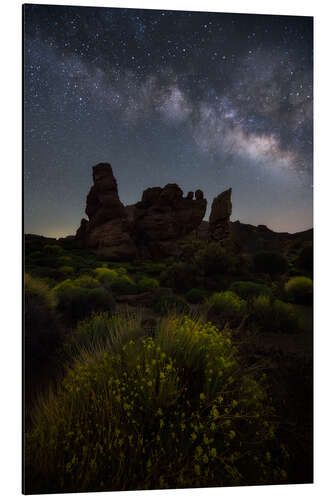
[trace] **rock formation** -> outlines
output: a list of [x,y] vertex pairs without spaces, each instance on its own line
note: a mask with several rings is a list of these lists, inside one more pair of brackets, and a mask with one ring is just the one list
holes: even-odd
[[177,246],[182,239],[198,228],[205,214],[207,202],[204,198],[202,191],[190,192],[185,198],[182,191],[177,184],[167,184],[164,188],[158,187],[147,188],[143,193],[141,201],[128,207],[124,207],[119,198],[117,184],[110,165],[106,163],[101,163],[93,167],[93,176],[94,184],[87,195],[86,211],[89,221],[83,218],[76,234],[76,238],[79,246],[94,249],[100,258],[112,260],[129,260],[136,257],[155,257],[171,255],[175,253]]
[[93,176],[94,184],[87,195],[86,210],[89,220],[83,219],[76,235],[79,246],[91,248],[95,249],[97,256],[104,259],[117,260],[127,260],[136,257],[136,247],[130,235],[130,226],[125,208],[119,199],[118,192],[117,183],[112,171],[111,165],[106,163],[101,163],[93,167]]
[[218,241],[222,242],[226,240],[230,237],[230,228],[229,224],[232,211],[231,194],[232,190],[231,188],[221,193],[216,197],[215,197],[212,204],[211,211],[209,219],[209,233],[211,238]]
[[178,242],[197,228],[200,224],[205,214],[207,202],[203,197],[202,191],[198,190],[195,194],[195,199],[193,199],[193,192],[189,192],[187,197],[183,197],[183,193],[177,184],[167,184],[163,189],[159,187],[149,188],[144,191],[142,197],[141,201],[134,205],[133,216],[133,231],[134,237],[140,246],[146,246],[152,254],[158,253],[166,255],[174,253]]

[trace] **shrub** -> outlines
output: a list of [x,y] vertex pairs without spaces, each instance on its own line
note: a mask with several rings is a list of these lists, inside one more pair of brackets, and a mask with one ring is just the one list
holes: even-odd
[[24,318],[24,346],[25,382],[26,386],[25,395],[29,401],[45,378],[47,378],[46,372],[51,370],[52,359],[53,359],[62,342],[62,335],[58,319],[55,308],[56,302],[47,285],[39,279],[33,278],[29,275],[25,275]]
[[313,272],[313,245],[303,248],[298,257],[295,261],[295,265],[300,268],[312,274]]
[[122,294],[130,294],[137,293],[137,287],[134,281],[127,275],[121,270],[124,268],[119,268],[121,269],[120,274],[117,269],[98,268],[94,270],[98,280],[106,287],[111,290],[115,293]]
[[107,285],[111,284],[114,280],[118,278],[118,273],[114,270],[109,269],[104,267],[100,267],[95,269],[95,273],[96,277],[102,284]]
[[244,281],[236,281],[230,286],[230,290],[234,292],[242,298],[247,299],[251,297],[260,295],[271,296],[273,291],[265,285],[252,282]]
[[159,283],[157,279],[146,277],[144,277],[139,280],[138,285],[139,289],[142,291],[143,291],[160,288],[159,287]]
[[286,333],[298,331],[298,320],[294,310],[291,305],[279,300],[272,301],[268,296],[260,296],[255,298],[253,304],[253,315],[256,325],[262,330],[284,332]]
[[165,263],[161,262],[145,262],[141,265],[140,266],[140,270],[147,275],[158,276],[165,270],[167,266]]
[[218,292],[213,294],[207,301],[207,308],[210,313],[222,315],[225,319],[230,320],[239,320],[243,317],[246,312],[246,304],[245,300],[241,299],[237,294],[231,291],[226,291],[224,292]]
[[179,254],[177,257],[186,262],[195,260],[195,256],[198,252],[198,251],[203,249],[205,247],[205,243],[201,240],[201,241],[196,238],[192,238],[194,239],[187,239],[180,244],[179,247]]
[[59,256],[64,253],[64,251],[62,247],[58,245],[54,244],[48,244],[43,247],[43,253],[54,256]]
[[183,298],[173,294],[168,294],[160,298],[153,304],[153,308],[156,313],[161,314],[167,314],[171,312],[185,313],[186,314],[189,312],[190,308],[188,303]]
[[68,279],[56,285],[53,289],[53,294],[58,300],[58,308],[60,312],[64,314],[67,320],[71,323],[75,323],[94,312],[105,311],[113,312],[115,305],[114,299],[111,293],[102,287],[96,288],[85,288],[79,286],[69,279]]
[[74,268],[71,266],[60,266],[58,270],[64,275],[73,275],[74,273]]
[[254,268],[256,272],[261,273],[267,273],[272,275],[277,274],[282,274],[286,272],[288,268],[288,262],[284,256],[280,254],[272,252],[261,252],[254,255],[253,260]]
[[31,275],[33,270],[33,275],[39,278],[45,279],[49,279],[50,278],[57,281],[61,280],[64,276],[63,275],[59,270],[52,267],[46,266],[33,266],[35,267],[31,268],[30,267]]
[[99,288],[100,286],[99,281],[87,275],[83,275],[73,280],[73,284],[76,286],[83,288],[90,288],[88,289],[95,288]]
[[193,288],[187,292],[185,296],[186,299],[189,303],[194,304],[198,304],[204,302],[205,298],[206,298],[206,294],[205,290],[194,288]]
[[285,285],[285,290],[289,299],[290,300],[296,303],[303,304],[311,304],[313,300],[313,281],[309,278],[302,276],[292,277]]
[[198,276],[199,272],[197,267],[194,264],[181,262],[178,262],[171,265],[161,274],[160,279],[161,282],[164,286],[169,287],[178,292],[183,292],[197,285],[198,281]]
[[201,271],[206,275],[210,275],[218,273],[232,272],[234,268],[234,258],[224,250],[218,242],[212,242],[207,244],[204,248],[198,251],[195,255],[194,259],[196,264]]
[[271,421],[272,412],[262,378],[238,364],[236,351],[227,332],[219,332],[214,326],[187,318],[169,317],[160,324],[155,338],[141,338],[124,342],[121,349],[114,352],[111,348],[94,352],[75,363],[61,384],[58,393],[51,393],[36,410],[35,425],[26,442],[27,470],[26,477],[30,478],[29,493],[73,492],[108,490],[130,490],[164,488],[267,484],[281,481],[285,474],[281,467],[282,448],[275,438],[274,425]]
[[71,265],[73,261],[72,257],[67,255],[60,255],[62,256],[58,257],[57,262],[58,265],[63,266]]

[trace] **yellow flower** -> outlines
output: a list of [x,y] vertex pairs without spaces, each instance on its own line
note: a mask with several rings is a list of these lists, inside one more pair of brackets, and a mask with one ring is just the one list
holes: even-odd
[[218,409],[215,407],[213,407],[212,412],[213,417],[216,419],[220,416]]
[[197,446],[195,450],[196,450],[196,454],[199,456],[202,455],[203,451],[202,447],[200,445],[198,446]]
[[200,475],[200,465],[196,464],[194,467],[195,473],[198,475]]
[[210,453],[212,457],[216,457],[217,455],[217,453],[216,448],[212,448],[210,451]]
[[205,394],[204,393],[200,393],[200,400],[204,400],[205,398]]

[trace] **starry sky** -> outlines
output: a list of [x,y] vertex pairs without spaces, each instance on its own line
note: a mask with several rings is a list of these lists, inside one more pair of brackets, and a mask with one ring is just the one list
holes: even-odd
[[313,226],[313,18],[297,17],[84,7],[54,6],[27,4],[24,8],[24,194],[25,232],[57,237],[74,234],[84,214],[86,196],[92,183],[92,166],[100,162],[110,162],[117,180],[120,198],[125,205],[139,201],[144,188],[176,182],[185,192],[202,189],[208,202],[206,216],[208,220],[213,197],[232,186],[233,213],[231,219],[256,225],[264,224],[276,231],[298,232]]

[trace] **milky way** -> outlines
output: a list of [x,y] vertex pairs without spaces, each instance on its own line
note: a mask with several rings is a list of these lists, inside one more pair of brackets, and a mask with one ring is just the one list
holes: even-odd
[[102,161],[111,162],[118,183],[120,196],[124,204],[136,203],[146,187],[177,182],[184,191],[202,188],[210,205],[212,198],[231,185],[233,189],[233,219],[253,224],[265,224],[277,231],[299,231],[312,227],[312,126],[312,57],[313,51],[312,18],[146,10],[26,5],[24,9],[24,153],[25,231],[54,236],[74,234],[84,213],[85,197],[91,184],[91,166]]

